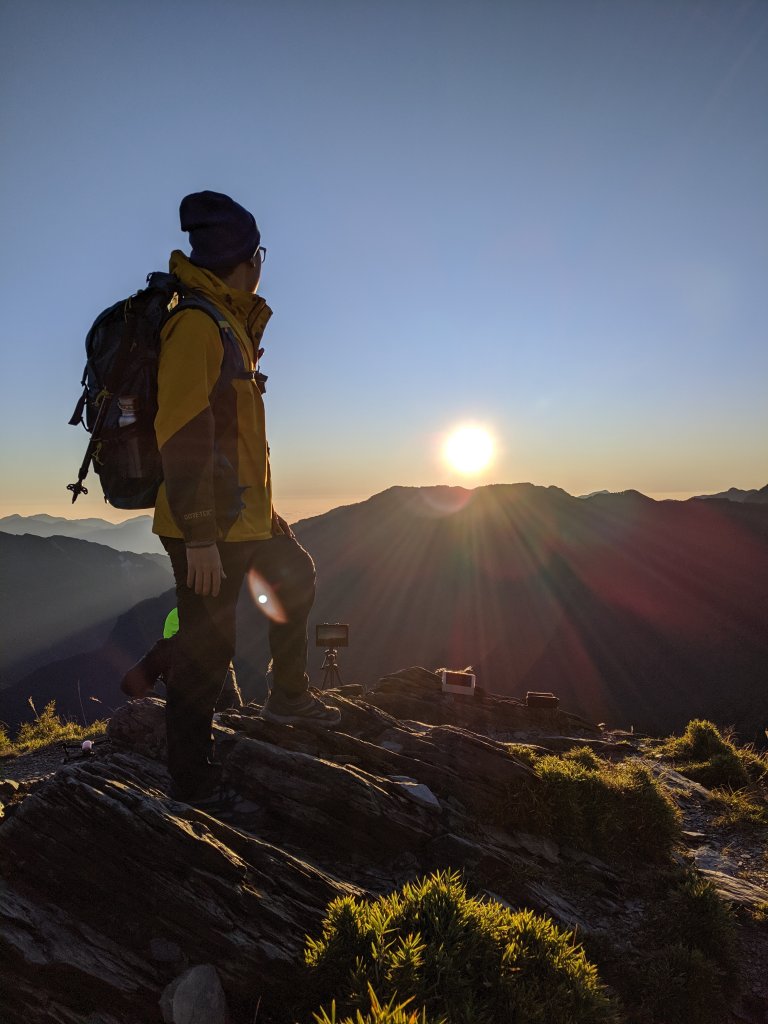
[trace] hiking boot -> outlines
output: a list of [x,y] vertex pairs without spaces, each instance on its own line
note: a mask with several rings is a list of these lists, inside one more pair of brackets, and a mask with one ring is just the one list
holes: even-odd
[[315,696],[308,692],[294,698],[289,698],[279,694],[273,689],[261,711],[261,717],[268,722],[286,725],[312,726],[331,729],[337,726],[341,719],[341,711],[337,708],[328,705]]

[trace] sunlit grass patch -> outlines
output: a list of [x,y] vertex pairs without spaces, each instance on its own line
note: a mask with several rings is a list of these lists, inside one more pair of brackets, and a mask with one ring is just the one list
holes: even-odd
[[509,754],[517,760],[531,767],[540,755],[529,745],[517,743],[507,743],[505,745]]
[[500,823],[509,829],[532,832],[601,856],[646,860],[661,860],[667,856],[679,835],[679,812],[645,765],[633,760],[627,760],[614,764],[598,757],[589,747],[574,749],[563,756],[548,755],[537,758],[531,765],[539,783],[522,780],[511,784],[500,814]]
[[563,759],[575,762],[585,768],[600,771],[607,763],[597,756],[592,748],[588,746],[573,748],[563,754]]
[[734,791],[722,788],[713,791],[713,798],[707,806],[707,810],[714,814],[713,825],[728,828],[734,828],[750,832],[759,832],[768,829],[768,805],[761,797],[752,795],[746,790]]
[[0,725],[0,757],[8,756],[17,753],[16,748],[12,742],[6,727],[4,725]]
[[430,1020],[445,1017],[453,1024],[509,1024],[593,1024],[616,1020],[615,1008],[581,946],[575,942],[572,934],[556,927],[552,921],[528,911],[515,912],[495,902],[486,902],[469,896],[457,873],[447,871],[405,886],[401,890],[368,902],[349,897],[336,900],[329,905],[320,939],[308,938],[305,956],[311,989],[322,1002],[333,997],[343,1013],[365,1013],[370,986],[383,1000],[413,1001],[413,1006],[422,1008]]
[[70,741],[74,742],[97,737],[106,731],[107,720],[99,720],[86,727],[81,726],[75,722],[61,719],[56,713],[55,701],[50,701],[45,707],[32,721],[22,723],[12,746],[18,754],[30,752],[54,743]]

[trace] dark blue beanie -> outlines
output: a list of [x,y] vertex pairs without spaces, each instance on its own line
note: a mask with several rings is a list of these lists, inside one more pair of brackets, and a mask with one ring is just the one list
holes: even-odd
[[260,234],[253,215],[225,194],[210,191],[204,191],[188,195],[181,201],[180,208],[181,229],[189,234],[191,249],[190,259],[195,265],[208,269],[234,266],[251,259],[260,244]]

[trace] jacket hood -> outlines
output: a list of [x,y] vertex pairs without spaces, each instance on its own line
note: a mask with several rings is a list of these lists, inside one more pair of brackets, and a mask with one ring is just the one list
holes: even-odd
[[246,327],[252,338],[259,339],[273,312],[261,296],[232,288],[209,270],[194,265],[186,255],[179,250],[175,250],[170,254],[169,269],[183,284],[200,292],[224,312],[229,312]]

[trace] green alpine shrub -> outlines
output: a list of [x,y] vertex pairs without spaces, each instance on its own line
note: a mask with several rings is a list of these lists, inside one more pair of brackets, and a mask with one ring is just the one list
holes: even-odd
[[[318,1024],[430,1024],[423,1009],[421,1013],[408,1008],[412,1000],[396,1004],[394,999],[384,1006],[379,1001],[371,985],[369,985],[370,1010],[364,1013],[358,1009],[354,1017],[349,1016],[340,1021],[337,1017],[335,1000],[332,1004],[330,1014],[324,1010],[314,1014],[314,1021]],[[434,1024],[445,1024],[444,1020]]]
[[342,897],[329,905],[320,939],[308,938],[305,953],[312,988],[325,1003],[333,996],[344,1013],[363,1012],[370,986],[384,1000],[413,1001],[430,1019],[444,1017],[452,1024],[595,1024],[616,1020],[613,1004],[579,943],[548,920],[529,911],[514,912],[500,904],[469,897],[456,872],[438,873],[371,902]]
[[650,1021],[662,1020],[667,1024],[720,1024],[727,1016],[727,1005],[736,988],[737,966],[736,930],[733,913],[709,882],[690,869],[677,879],[665,896],[660,897],[646,926],[646,946],[651,951],[635,968],[635,1001],[648,1012]]
[[708,959],[698,950],[677,944],[660,947],[646,965],[641,991],[640,1002],[648,1021],[662,1021],[666,1024],[722,1024],[725,1007],[717,973]]

